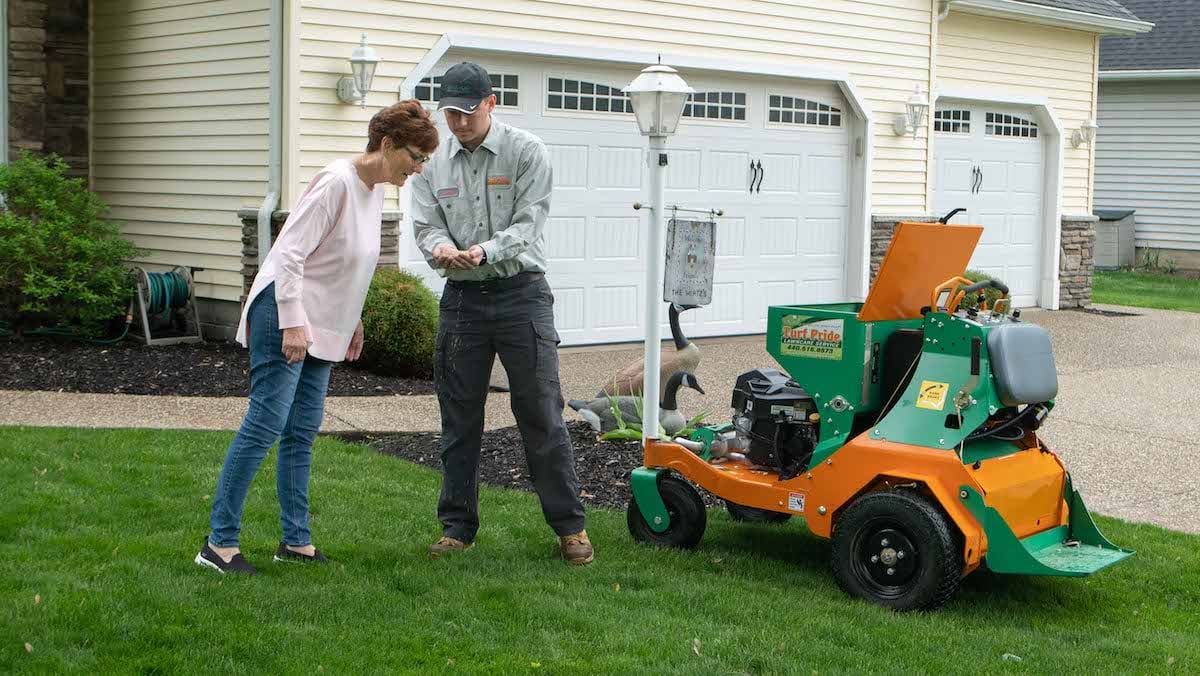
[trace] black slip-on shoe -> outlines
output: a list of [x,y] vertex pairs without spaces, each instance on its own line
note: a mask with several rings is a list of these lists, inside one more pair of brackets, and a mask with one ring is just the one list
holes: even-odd
[[319,549],[314,549],[314,554],[310,556],[291,550],[282,542],[274,555],[273,561],[278,562],[317,563],[326,564],[331,562]]
[[259,571],[247,561],[240,552],[234,555],[229,562],[225,562],[210,546],[207,539],[200,552],[196,555],[194,562],[198,565],[213,569],[222,574],[233,573],[254,575]]

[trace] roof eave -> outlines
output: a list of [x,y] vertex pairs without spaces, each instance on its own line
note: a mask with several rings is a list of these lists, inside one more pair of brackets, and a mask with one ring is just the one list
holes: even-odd
[[1031,23],[1081,30],[1107,35],[1131,35],[1149,32],[1155,25],[1149,22],[1113,17],[1078,11],[1032,4],[1015,0],[952,0],[949,7],[955,11],[988,16],[1014,19]]
[[1101,81],[1158,80],[1187,80],[1200,79],[1200,67],[1191,69],[1166,69],[1144,70],[1114,70],[1100,71],[1097,78]]

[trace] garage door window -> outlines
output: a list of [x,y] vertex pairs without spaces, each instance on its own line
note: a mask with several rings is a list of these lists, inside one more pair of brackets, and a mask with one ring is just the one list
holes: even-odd
[[971,110],[948,109],[935,111],[934,128],[935,132],[958,134],[970,134]]
[[634,113],[629,96],[621,92],[621,87],[587,81],[558,77],[549,77],[547,83],[547,108],[551,110],[580,111],[610,113]]
[[696,119],[738,121],[746,120],[747,96],[746,92],[722,91],[712,91],[710,92],[698,92],[691,94],[683,112],[683,117]]
[[[515,74],[491,73],[490,77],[494,92],[497,98],[497,105],[512,108],[519,108],[519,76]],[[435,103],[440,100],[442,76],[431,76],[422,79],[414,89],[414,97],[421,102]]]
[[985,132],[987,136],[1033,138],[1038,138],[1038,127],[1036,122],[1013,115],[996,112],[986,112],[986,119]]
[[826,103],[795,97],[776,94],[769,94],[768,121],[773,123],[835,127],[841,126],[841,110]]

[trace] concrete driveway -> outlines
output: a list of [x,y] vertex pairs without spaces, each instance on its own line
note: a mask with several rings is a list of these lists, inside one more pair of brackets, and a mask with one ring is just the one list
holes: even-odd
[[[1063,458],[1092,509],[1105,514],[1200,534],[1200,504],[1193,498],[1200,475],[1200,417],[1196,411],[1200,387],[1200,314],[1125,308],[1107,308],[1132,312],[1137,316],[1104,316],[1077,311],[1028,311],[1024,317],[1047,328],[1055,343],[1060,389],[1057,406],[1042,429],[1043,438]],[[245,411],[247,400],[0,391],[0,425],[236,429]],[[707,392],[706,397],[687,389],[679,401],[686,414],[710,410],[710,421],[724,420],[728,413],[730,391],[738,374],[757,367],[775,367],[760,336],[695,341],[703,350],[703,360],[697,374]],[[433,430],[439,426],[436,400],[431,396],[413,397],[336,397],[328,399],[323,431],[378,431]],[[623,364],[642,355],[641,345],[562,349],[561,374],[566,398],[589,398]],[[491,394],[488,403],[488,428],[514,425],[507,394]]]

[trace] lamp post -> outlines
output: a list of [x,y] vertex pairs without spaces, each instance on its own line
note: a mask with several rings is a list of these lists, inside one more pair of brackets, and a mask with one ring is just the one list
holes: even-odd
[[650,201],[646,250],[646,302],[645,315],[646,335],[644,357],[642,440],[658,439],[659,415],[661,321],[660,310],[663,282],[665,214],[664,183],[667,166],[666,139],[675,132],[688,97],[694,90],[670,67],[657,64],[646,68],[623,91],[629,95],[640,131],[649,138],[647,159],[650,171]]

